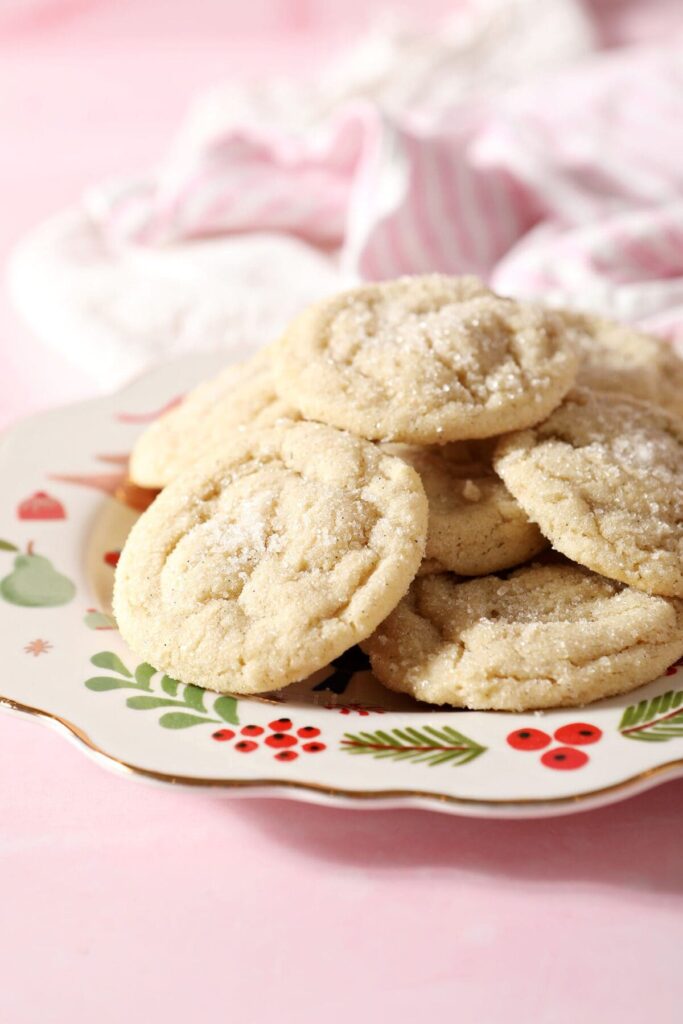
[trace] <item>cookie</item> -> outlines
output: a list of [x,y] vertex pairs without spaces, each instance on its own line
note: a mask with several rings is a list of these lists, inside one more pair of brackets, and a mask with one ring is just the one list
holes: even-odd
[[319,420],[370,439],[425,444],[491,436],[539,422],[558,404],[573,382],[579,359],[559,319],[538,308],[495,296],[475,277],[456,278],[434,274],[363,286],[308,307],[288,328],[274,356],[276,387],[283,398],[301,411],[305,418]]
[[130,458],[129,477],[134,484],[147,488],[163,488],[185,469],[191,466],[203,455],[216,451],[236,432],[246,427],[255,428],[268,426],[283,418],[298,418],[298,413],[277,396],[273,383],[270,352],[267,348],[247,362],[229,366],[213,379],[202,383],[190,392],[179,405],[152,423],[136,442]]
[[683,597],[683,421],[646,402],[624,395],[576,388],[543,424],[500,439],[494,455],[494,467],[529,517],[535,521],[556,550],[595,571],[653,594]]
[[472,442],[453,442],[442,446],[410,446],[394,444],[385,445],[383,450],[402,458],[412,466],[420,475],[429,503],[429,515],[425,562],[420,569],[420,574],[448,570],[464,576],[483,575],[513,566],[528,560],[549,545],[536,525],[532,523],[492,468],[487,444]]
[[427,501],[419,478],[412,468],[365,441],[320,424],[286,422],[253,434],[232,436],[217,457],[209,457],[174,480],[135,524],[124,547],[115,576],[114,610],[121,634],[137,655],[180,680],[222,692],[251,693],[276,689],[310,675],[369,634],[404,595],[423,558],[427,524]]
[[417,578],[406,597],[362,647],[370,656],[373,672],[390,689],[408,693],[422,701],[479,709],[515,711],[578,705],[628,691],[661,675],[683,652],[683,602],[647,594],[568,563],[523,566],[506,578],[491,575],[460,583],[448,574]]
[[671,345],[659,338],[639,331],[629,326],[598,317],[566,311],[560,314],[572,332],[572,338],[580,349],[581,361],[576,384],[594,389],[624,393],[657,404],[679,416],[683,416],[683,360],[677,356]]

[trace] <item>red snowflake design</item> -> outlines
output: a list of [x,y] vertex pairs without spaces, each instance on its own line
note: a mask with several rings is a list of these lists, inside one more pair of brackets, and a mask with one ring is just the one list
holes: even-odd
[[30,642],[24,646],[24,652],[35,657],[48,653],[54,647],[50,641],[41,639],[37,639]]
[[274,759],[281,762],[288,762],[296,760],[300,753],[309,754],[317,754],[326,750],[326,744],[320,740],[321,730],[315,726],[307,725],[296,728],[291,718],[283,717],[270,722],[267,727],[255,724],[249,724],[240,728],[237,735],[234,730],[227,728],[219,729],[212,734],[212,738],[219,742],[228,742],[236,739],[233,749],[242,754],[248,754],[258,750],[260,746],[273,752]]
[[[582,749],[576,749],[599,742],[602,737],[602,730],[592,724],[581,722],[573,722],[558,728],[551,737],[547,732],[531,727],[523,727],[508,734],[507,741],[512,748],[519,751],[545,751],[538,760],[546,767],[556,770],[574,770],[582,767],[589,762],[589,755]],[[553,740],[562,745],[551,747]]]

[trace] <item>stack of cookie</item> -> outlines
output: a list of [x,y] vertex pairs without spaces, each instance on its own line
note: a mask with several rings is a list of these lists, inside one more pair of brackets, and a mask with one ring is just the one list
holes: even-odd
[[497,296],[476,279],[426,275],[358,288],[305,309],[274,346],[201,386],[142,435],[129,462],[134,484],[163,491],[136,524],[124,548],[116,574],[114,608],[121,632],[136,654],[179,679],[219,691],[247,694],[277,689],[308,676],[359,642],[370,657],[374,673],[385,685],[431,703],[483,709],[519,710],[576,705],[629,690],[656,677],[683,652],[683,364],[663,342],[597,318],[548,310]]

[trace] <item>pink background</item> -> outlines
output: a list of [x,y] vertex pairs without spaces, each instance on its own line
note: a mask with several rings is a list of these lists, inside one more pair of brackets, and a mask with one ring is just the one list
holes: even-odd
[[[521,823],[459,819],[418,812],[345,812],[275,801],[239,802],[145,787],[107,774],[54,734],[32,723],[0,717],[0,1021],[27,1022],[218,1019],[330,1021],[373,1020],[409,1022],[439,1011],[463,1022],[679,1021],[683,812],[683,783],[672,783],[611,809],[560,819]],[[0,253],[4,259],[14,240],[37,220],[72,201],[87,182],[149,164],[162,151],[192,93],[223,78],[292,69],[314,51],[322,60],[334,43],[363,24],[367,1],[286,0],[175,2],[171,0],[10,0],[0,6],[0,123],[6,140],[0,165]],[[0,296],[0,426],[38,409],[91,395],[95,385],[31,338],[12,314],[5,293]],[[599,0],[604,39],[610,43],[659,38],[680,12],[677,0],[642,4]],[[453,4],[421,0],[420,10],[428,15]]]

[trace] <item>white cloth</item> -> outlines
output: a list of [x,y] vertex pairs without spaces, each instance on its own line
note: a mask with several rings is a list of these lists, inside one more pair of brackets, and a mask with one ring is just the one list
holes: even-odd
[[[477,0],[436,31],[419,31],[396,25],[376,29],[311,86],[275,82],[258,89],[221,88],[198,102],[158,174],[92,188],[82,203],[38,228],[19,245],[10,266],[10,281],[16,304],[39,336],[80,364],[105,385],[112,386],[160,358],[192,350],[224,349],[228,355],[242,354],[274,338],[297,309],[321,295],[364,277],[421,269],[478,270],[486,275],[496,262],[492,257],[478,266],[475,253],[457,241],[468,229],[454,222],[445,257],[410,234],[403,257],[382,262],[411,216],[409,196],[429,199],[429,189],[414,190],[423,139],[447,131],[449,172],[457,180],[465,160],[459,146],[473,122],[471,113],[506,89],[580,59],[595,46],[591,25],[577,0]],[[450,210],[456,220],[473,216],[466,207]],[[516,239],[511,236],[497,245],[496,258]],[[468,180],[462,179],[459,200],[467,199]]]

